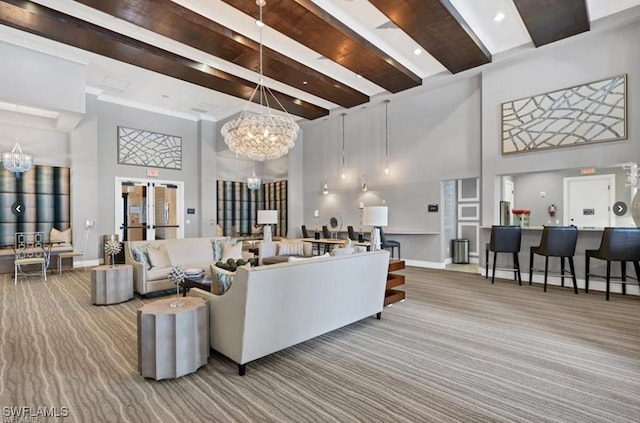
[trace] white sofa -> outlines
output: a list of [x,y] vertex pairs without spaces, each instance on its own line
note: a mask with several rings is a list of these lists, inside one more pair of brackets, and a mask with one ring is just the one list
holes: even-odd
[[259,266],[248,269],[239,268],[229,289],[221,296],[195,288],[189,290],[189,295],[202,297],[209,303],[210,319],[210,340],[212,348],[239,364],[239,375],[245,374],[246,363],[373,315],[380,317],[383,307],[390,252],[383,250],[341,256],[309,258],[266,266]]
[[[212,242],[217,239],[227,239],[224,237],[198,237],[191,238],[145,241],[129,241],[124,243],[125,263],[133,265],[133,273],[134,291],[143,296],[152,292],[175,289],[175,285],[168,278],[169,272],[173,266],[180,265],[185,268],[202,268],[209,277],[210,275],[210,266],[215,263]],[[144,263],[136,260],[130,247],[135,246],[141,248],[149,245],[157,248],[164,245],[168,254],[170,262],[169,266],[147,268]],[[242,252],[242,257],[247,259],[253,255],[247,252]]]

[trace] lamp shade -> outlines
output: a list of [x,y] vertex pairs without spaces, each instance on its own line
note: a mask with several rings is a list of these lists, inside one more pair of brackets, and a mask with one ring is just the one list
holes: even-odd
[[259,210],[257,216],[257,223],[260,224],[277,224],[278,222],[278,214],[277,210]]
[[364,207],[363,212],[363,224],[369,226],[388,226],[388,207],[384,206],[370,206],[368,207]]

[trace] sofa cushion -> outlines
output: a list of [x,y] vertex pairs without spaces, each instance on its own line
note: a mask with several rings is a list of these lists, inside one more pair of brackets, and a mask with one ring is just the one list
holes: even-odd
[[163,268],[155,267],[149,270],[148,269],[146,276],[148,281],[153,281],[165,279],[168,279],[170,271],[171,271],[172,267],[165,267]]
[[304,245],[302,240],[284,240],[284,239],[280,241],[278,255],[304,255]]
[[311,260],[315,259],[320,258],[330,257],[330,255],[328,252],[322,255],[306,257],[308,256],[290,256],[288,259],[289,262],[302,261],[307,260]]
[[[262,265],[269,265],[287,262],[291,256],[283,256],[278,255],[274,256],[264,257],[262,260]],[[299,256],[302,257],[304,256]]]
[[64,231],[60,231],[54,228],[51,228],[49,239],[50,239],[50,242],[65,246],[71,245],[72,240],[71,237],[71,227]]
[[336,247],[338,248],[334,248],[331,252],[331,255],[335,256],[348,255],[353,254],[356,250],[352,247]]
[[242,251],[243,244],[241,240],[233,245],[228,243],[223,243],[222,248],[223,246],[222,255],[220,261],[226,262],[230,257],[235,260],[241,259],[243,258]]
[[148,255],[151,266],[160,268],[171,267],[171,261],[168,253],[163,243],[157,248],[151,245],[148,246],[146,250]]

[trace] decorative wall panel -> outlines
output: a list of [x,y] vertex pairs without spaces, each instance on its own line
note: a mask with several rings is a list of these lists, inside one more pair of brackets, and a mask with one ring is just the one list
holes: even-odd
[[118,127],[118,163],[122,164],[161,168],[172,169],[182,169],[182,137],[123,127]]
[[70,228],[70,169],[65,167],[58,167],[34,165],[31,171],[24,173],[19,179],[12,173],[3,168],[0,174],[0,246],[14,245],[14,233],[19,232],[44,232],[47,243],[52,226],[61,231]]
[[249,190],[245,182],[224,181],[217,180],[217,213],[218,223],[223,231],[224,235],[235,236],[251,235],[252,227],[257,224],[257,210],[278,210],[279,223],[272,228],[273,236],[286,236],[288,223],[287,210],[287,181],[281,181],[269,183],[263,183],[259,190]]
[[627,139],[626,74],[548,93],[503,103],[502,108],[502,154],[518,153],[560,147],[575,146],[600,142]]

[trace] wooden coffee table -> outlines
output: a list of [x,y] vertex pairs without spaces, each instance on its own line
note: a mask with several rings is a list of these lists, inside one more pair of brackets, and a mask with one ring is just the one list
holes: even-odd
[[207,284],[203,283],[206,277],[201,277],[199,278],[186,278],[182,284],[183,291],[183,297],[185,296],[190,288],[198,288],[208,292],[212,291],[211,290],[211,284]]

